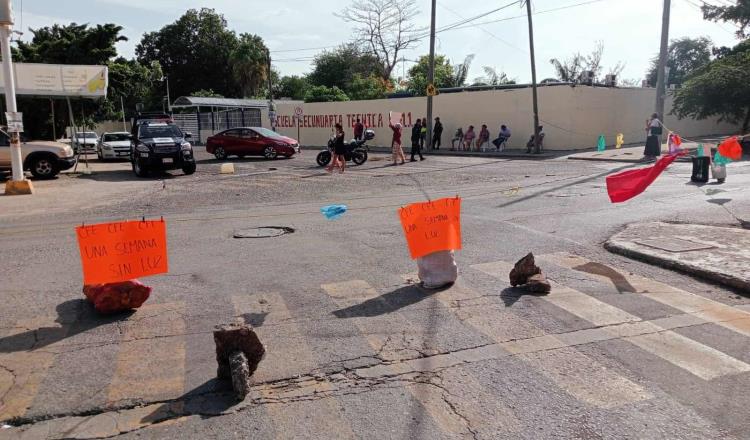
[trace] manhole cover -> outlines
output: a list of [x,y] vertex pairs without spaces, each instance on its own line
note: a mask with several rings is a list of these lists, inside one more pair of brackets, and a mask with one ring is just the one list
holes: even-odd
[[263,226],[235,231],[233,235],[234,238],[266,238],[275,237],[295,232],[294,228],[279,226]]
[[634,240],[636,243],[650,247],[666,251],[675,253],[710,249],[715,248],[715,246],[694,242],[692,241],[674,238],[663,238],[665,239],[641,240]]

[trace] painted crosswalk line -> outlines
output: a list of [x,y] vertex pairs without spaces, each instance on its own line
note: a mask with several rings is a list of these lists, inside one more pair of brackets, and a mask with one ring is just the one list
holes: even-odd
[[[471,390],[472,401],[464,401],[462,397],[454,395],[447,396],[445,389],[430,383],[413,383],[405,386],[442,432],[451,435],[463,436],[470,433],[469,426],[483,426],[491,432],[515,432],[520,428],[520,423],[511,410],[497,401],[496,396],[490,395],[482,385],[469,375],[462,376],[463,386]],[[424,330],[411,323],[398,313],[391,313],[379,316],[357,317],[350,318],[361,332],[367,336],[367,340],[372,349],[378,351],[384,346],[390,323],[398,328],[411,327],[410,332],[415,336],[424,335]],[[366,301],[384,301],[373,287],[363,280],[353,280],[345,282],[326,284],[321,287],[342,309],[355,306]],[[403,367],[411,371],[421,371],[426,372],[441,366],[435,363],[445,358],[451,366],[455,364],[449,356],[439,356],[381,365],[367,369],[370,373],[378,375],[398,375],[406,372]],[[485,409],[489,408],[494,416],[489,419],[482,417],[478,410],[457,413],[456,408],[471,408],[475,400],[480,400],[486,404]],[[372,332],[372,328],[380,328],[382,332]]]
[[[557,253],[539,256],[539,258],[563,267],[583,272],[592,277],[607,282],[625,283],[636,293],[686,313],[694,315],[704,320],[726,328],[745,336],[750,336],[750,310],[746,310],[721,303],[642,276],[635,275],[625,271],[617,270],[604,266],[582,257],[566,253]],[[609,276],[600,275],[601,271],[597,271],[597,267],[605,267]]]
[[[280,403],[284,400],[294,399],[296,391],[299,395],[309,395],[330,393],[334,389],[328,380],[310,381],[299,385],[295,391],[292,385],[281,388],[272,381],[291,377],[314,370],[318,366],[304,336],[295,323],[282,297],[277,293],[260,293],[250,295],[234,295],[232,299],[236,315],[251,324],[266,348],[266,355],[251,379],[256,383],[271,382],[268,386],[262,385],[254,388],[249,397],[258,396],[269,402],[265,407],[277,430],[277,438],[307,438],[352,439],[356,437],[345,418],[343,409],[338,401],[333,398],[320,399],[309,405],[291,402]],[[299,420],[306,420],[302,425]]]
[[539,371],[563,390],[578,399],[592,405],[603,408],[611,408],[652,398],[652,394],[638,384],[610,370],[554,335],[546,335],[544,331],[528,321],[510,312],[500,312],[487,306],[490,313],[477,312],[476,308],[470,309],[455,306],[456,302],[473,300],[482,296],[465,285],[460,281],[449,289],[435,294],[436,298],[446,307],[450,308],[460,319],[497,342],[501,348]]
[[[68,334],[69,326],[60,326],[55,317],[39,317],[20,321],[15,324],[13,328],[0,334],[3,341],[0,345],[0,421],[23,416],[31,406],[42,382],[46,376],[55,359],[54,348]],[[45,342],[40,337],[52,338],[58,341],[34,350],[36,342]],[[43,330],[47,336],[38,335]]]
[[176,398],[184,394],[185,372],[185,304],[181,302],[169,302],[158,304],[147,304],[136,311],[124,324],[114,375],[108,390],[108,400],[110,404],[129,400],[150,401]]
[[[583,293],[551,282],[552,290],[549,295],[539,297],[572,314],[602,328],[604,332],[614,334],[648,352],[705,380],[711,380],[721,376],[742,373],[750,370],[749,365],[720,351],[685,337],[672,331],[661,328],[652,322],[644,322],[638,317]],[[505,279],[513,266],[505,262],[494,262],[471,266],[476,269],[500,279]],[[629,334],[635,326],[611,326],[624,323],[638,323],[637,334]]]

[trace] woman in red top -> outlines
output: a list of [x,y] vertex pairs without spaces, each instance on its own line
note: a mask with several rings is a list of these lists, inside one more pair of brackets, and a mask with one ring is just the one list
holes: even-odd
[[405,164],[405,156],[402,147],[401,143],[402,127],[401,123],[397,123],[394,125],[389,123],[389,127],[393,130],[392,145],[392,149],[393,165],[398,165],[397,161],[400,157],[400,164]]

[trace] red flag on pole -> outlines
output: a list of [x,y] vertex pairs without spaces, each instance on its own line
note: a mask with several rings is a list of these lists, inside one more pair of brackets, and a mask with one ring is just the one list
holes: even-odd
[[644,192],[649,185],[653,183],[660,174],[679,156],[685,154],[683,151],[679,153],[665,156],[658,160],[653,166],[636,170],[630,170],[611,175],[606,177],[606,181],[608,194],[612,203],[618,203],[626,201]]

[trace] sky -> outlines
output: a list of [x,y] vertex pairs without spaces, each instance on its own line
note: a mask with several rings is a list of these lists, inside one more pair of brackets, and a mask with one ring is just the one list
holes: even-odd
[[[95,24],[114,22],[124,27],[123,34],[130,40],[117,44],[119,54],[128,58],[134,57],[134,49],[144,33],[156,30],[174,21],[189,8],[212,7],[225,16],[229,27],[239,33],[246,32],[260,35],[271,50],[275,68],[283,75],[303,74],[311,70],[310,59],[324,47],[335,46],[352,39],[352,26],[336,16],[351,0],[278,0],[271,2],[256,0],[80,0],[12,0],[16,16],[16,29],[24,32],[22,39],[31,39],[28,29],[73,22]],[[659,50],[662,10],[660,0],[533,0],[533,19],[538,81],[555,75],[549,59],[566,58],[577,52],[590,53],[601,40],[604,46],[603,66],[605,70],[619,62],[626,64],[620,78],[641,81],[651,60]],[[475,56],[469,76],[470,80],[482,76],[484,66],[490,66],[523,83],[531,81],[528,32],[525,10],[515,4],[477,20],[471,25],[437,34],[436,53],[445,55],[454,63],[461,62],[469,53]],[[702,0],[672,0],[670,38],[708,36],[717,45],[731,46],[737,43],[733,24],[704,21],[698,6]],[[509,4],[511,0],[495,2],[472,0],[437,0],[437,29]],[[402,54],[406,60],[397,66],[393,76],[401,76],[418,57],[429,52],[429,40],[425,39]],[[430,0],[416,0],[420,11],[414,21],[429,27]],[[706,0],[725,4],[728,0]]]

